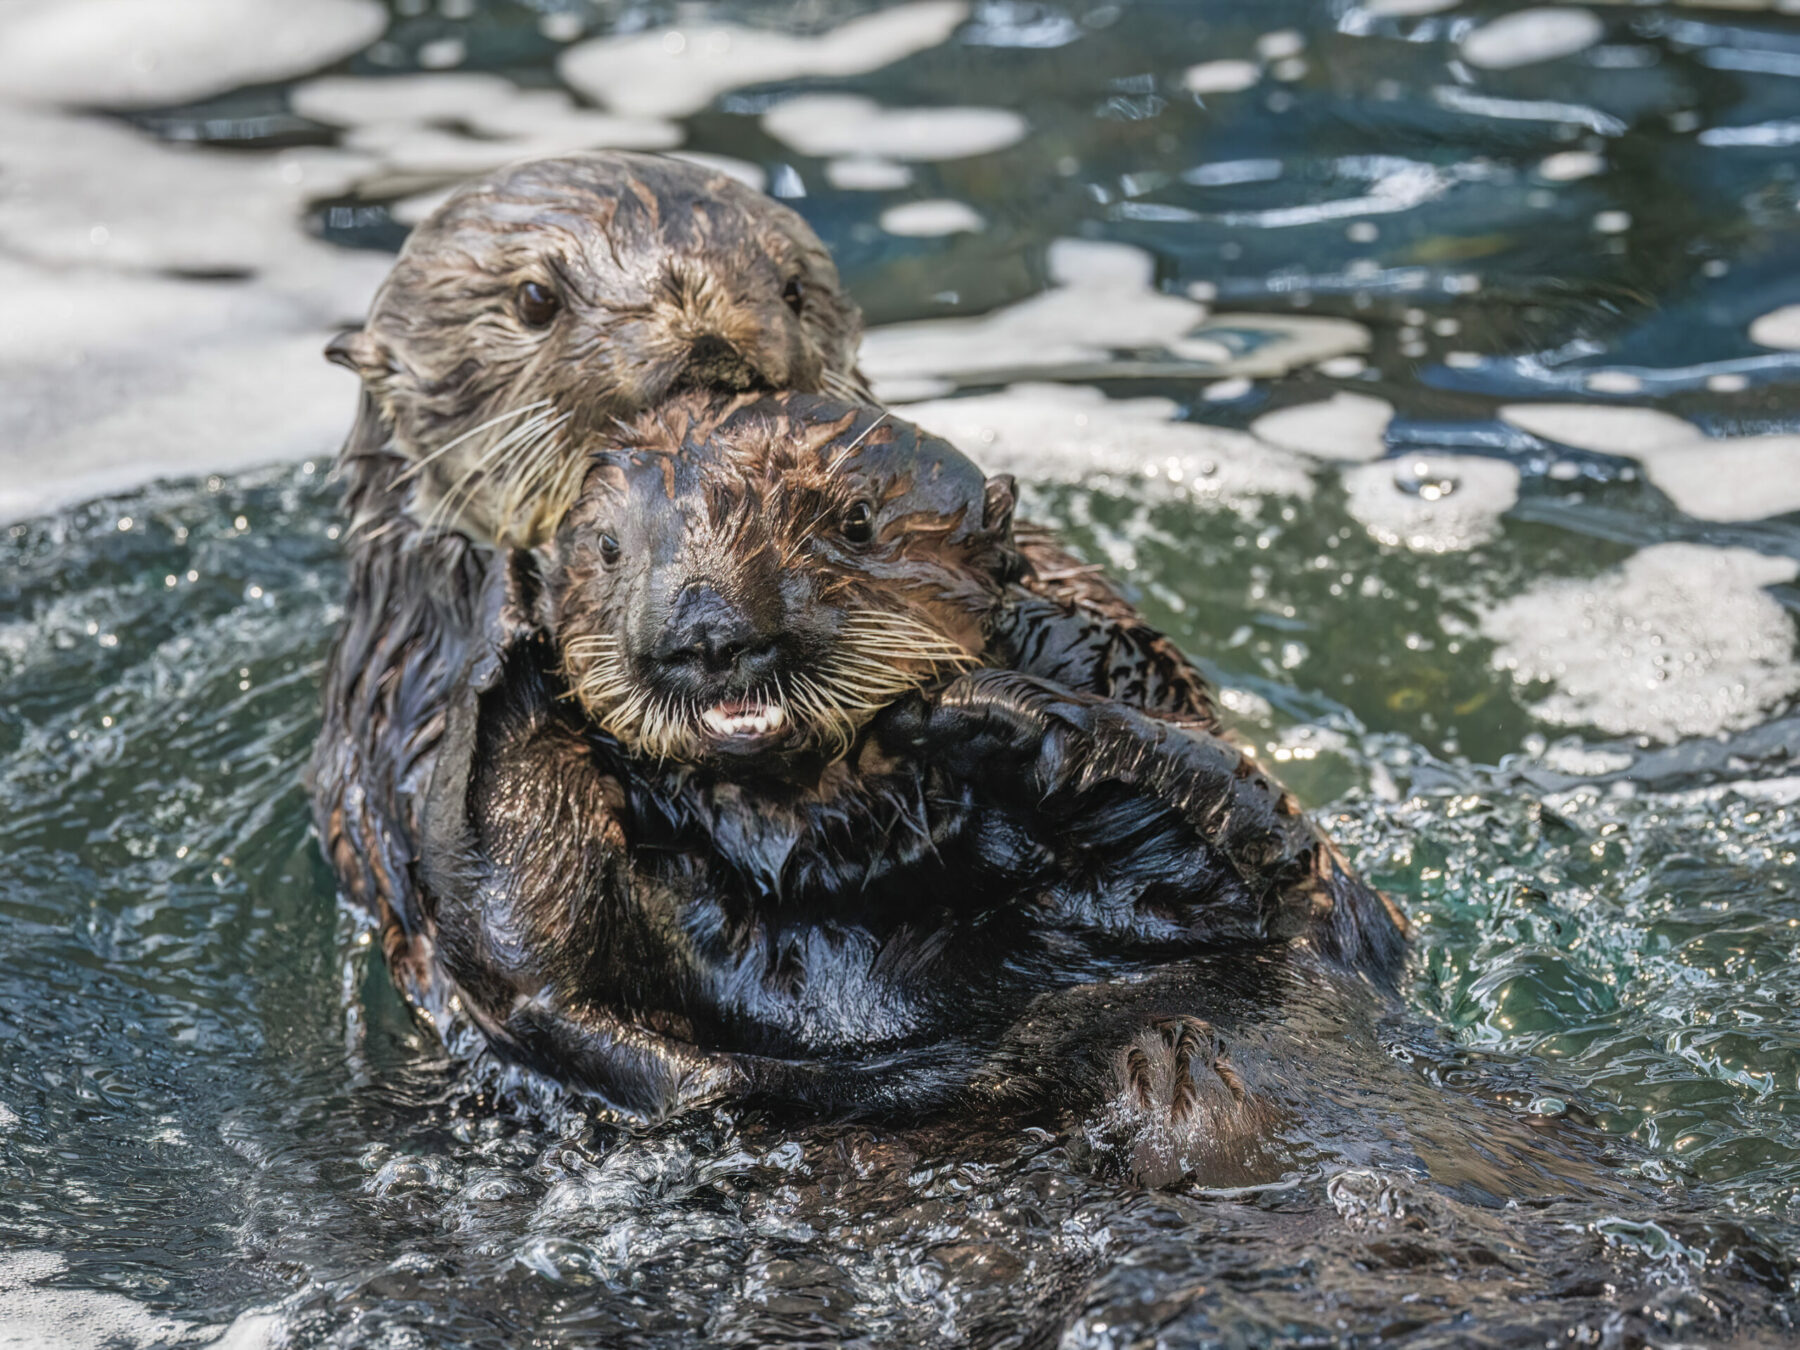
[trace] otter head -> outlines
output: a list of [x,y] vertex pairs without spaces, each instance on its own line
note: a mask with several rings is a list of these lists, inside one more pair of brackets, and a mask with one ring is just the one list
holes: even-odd
[[595,152],[525,161],[465,185],[413,232],[374,301],[367,324],[329,344],[327,357],[358,372],[386,445],[412,463],[414,515],[491,541],[530,546],[554,530],[586,471],[583,447],[594,432],[686,388],[727,393],[792,389],[860,394],[854,363],[861,323],[821,242],[797,214],[726,176],[682,161],[620,152]]
[[557,537],[548,599],[568,687],[594,721],[635,754],[731,769],[843,753],[873,714],[909,691],[979,662],[988,626],[1019,563],[1011,532],[1012,479],[988,478],[950,445],[874,408],[816,396],[785,394],[759,399],[682,398],[603,441],[578,501]]

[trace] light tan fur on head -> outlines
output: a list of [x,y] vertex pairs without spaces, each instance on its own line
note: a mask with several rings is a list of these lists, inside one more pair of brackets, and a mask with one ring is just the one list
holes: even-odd
[[580,448],[595,431],[684,389],[730,392],[783,390],[861,392],[853,363],[861,326],[822,244],[798,214],[729,178],[683,161],[619,152],[598,152],[525,161],[464,186],[413,233],[376,298],[367,325],[334,341],[327,356],[357,371],[394,452],[410,462],[411,511],[419,521],[499,543],[530,546],[548,537],[578,492],[587,466]]

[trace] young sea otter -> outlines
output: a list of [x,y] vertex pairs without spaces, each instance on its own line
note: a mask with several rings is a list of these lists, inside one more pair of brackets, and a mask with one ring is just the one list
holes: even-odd
[[[722,175],[680,161],[626,153],[589,153],[525,161],[464,186],[412,234],[362,328],[335,340],[327,354],[363,377],[361,407],[339,465],[350,515],[347,613],[326,668],[323,725],[308,775],[318,832],[344,893],[378,917],[387,964],[413,1004],[441,1017],[445,1000],[431,952],[434,919],[415,886],[422,804],[450,699],[478,642],[481,596],[496,545],[530,546],[550,536],[582,484],[590,438],[681,390],[770,391],[789,388],[862,394],[854,363],[861,324],[820,241],[794,212]],[[1123,651],[1170,672],[1171,686],[1144,694],[1210,717],[1204,689],[1138,620],[1128,605],[1039,534],[1025,540],[1041,618],[1054,627],[1086,615],[1096,662]]]
[[[598,434],[580,498],[552,545],[514,558],[489,591],[489,631],[503,636],[457,703],[432,789],[422,879],[436,917],[437,961],[494,1047],[644,1118],[721,1096],[842,1108],[1020,1094],[1030,1045],[1091,1060],[1096,1046],[1051,1015],[1045,1003],[1087,983],[1224,953],[1246,968],[1275,952],[1316,969],[1392,979],[1403,947],[1396,917],[1254,762],[1195,718],[1146,712],[1106,693],[1106,686],[1162,687],[1159,673],[1095,655],[1090,622],[1045,622],[1012,529],[1012,482],[988,478],[948,444],[867,406],[794,394],[730,400],[684,397],[629,427]],[[1105,1091],[1144,1098],[1211,1138],[1226,1120],[1254,1133],[1260,1110],[1205,1025],[1176,1011],[1126,1023],[1102,1058]],[[1130,1004],[1129,980],[1081,1014],[1090,1026]]]

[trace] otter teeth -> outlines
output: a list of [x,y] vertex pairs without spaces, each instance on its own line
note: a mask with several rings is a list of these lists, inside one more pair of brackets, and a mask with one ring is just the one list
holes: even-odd
[[717,704],[702,713],[702,722],[712,733],[723,736],[765,735],[780,729],[786,720],[784,710],[778,705],[746,704]]

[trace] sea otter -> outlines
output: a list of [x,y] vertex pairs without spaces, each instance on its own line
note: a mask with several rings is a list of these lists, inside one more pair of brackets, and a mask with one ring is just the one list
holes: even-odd
[[[581,495],[554,540],[495,569],[486,626],[495,641],[456,700],[431,792],[420,878],[436,921],[436,960],[493,1047],[642,1119],[723,1097],[840,1110],[1015,1096],[1045,1068],[1021,1069],[1024,1046],[1072,1043],[1051,1007],[1072,989],[1132,975],[1082,1016],[1114,1018],[1138,978],[1193,957],[1252,966],[1269,954],[1387,985],[1403,956],[1399,920],[1249,755],[1190,716],[1156,714],[1096,689],[1088,622],[1045,623],[1013,527],[1012,481],[986,477],[953,447],[875,408],[818,395],[681,396],[633,423],[594,433]],[[1200,1018],[1167,1009],[1079,1045],[1115,1096],[1162,1106],[1156,1129],[1186,1122],[1188,1152],[1267,1128],[1263,1100]]]
[[[364,326],[333,341],[327,355],[362,377],[361,406],[339,464],[349,516],[347,614],[326,665],[323,724],[308,774],[317,831],[344,894],[377,917],[389,967],[408,999],[444,1026],[445,1003],[431,952],[433,921],[415,886],[421,806],[451,696],[463,678],[480,629],[480,601],[496,545],[531,546],[552,534],[582,482],[591,437],[680,391],[832,391],[865,398],[854,360],[861,324],[820,241],[794,212],[714,171],[662,157],[606,152],[524,161],[462,187],[409,237]],[[1040,532],[1022,537],[1039,619],[1050,627],[1081,627],[1097,679],[1114,668],[1143,687],[1119,691],[1207,721],[1213,715],[1204,686],[1119,595]]]

